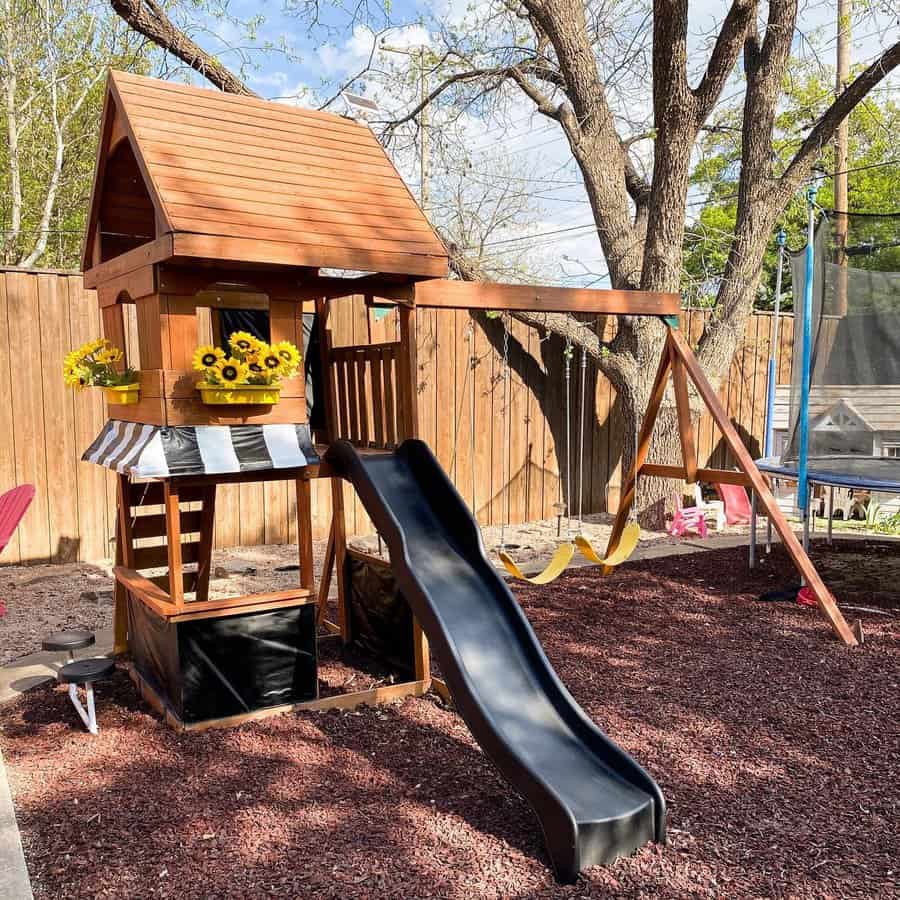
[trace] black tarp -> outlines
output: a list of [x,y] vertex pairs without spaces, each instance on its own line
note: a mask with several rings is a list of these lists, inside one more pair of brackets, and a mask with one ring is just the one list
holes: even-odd
[[135,667],[177,717],[186,724],[231,716],[269,707],[315,699],[318,692],[315,605],[307,604],[288,608],[172,623],[162,619],[138,600],[129,597],[129,645]]

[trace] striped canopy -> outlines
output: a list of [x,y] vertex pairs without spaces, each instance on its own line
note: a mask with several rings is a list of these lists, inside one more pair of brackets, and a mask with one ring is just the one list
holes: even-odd
[[182,426],[164,427],[110,420],[81,458],[134,477],[158,478],[304,467],[319,462],[307,424],[287,424],[220,426]]

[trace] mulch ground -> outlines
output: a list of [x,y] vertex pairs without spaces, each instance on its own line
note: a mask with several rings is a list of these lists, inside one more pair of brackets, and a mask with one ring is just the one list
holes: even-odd
[[900,875],[900,608],[893,591],[900,591],[900,548],[854,547],[831,551],[822,565],[841,601],[879,608],[888,614],[861,613],[867,639],[864,648],[849,651],[835,641],[815,610],[753,602],[754,595],[788,580],[789,569],[778,552],[750,576],[741,549],[630,564],[602,580],[591,570],[575,570],[545,589],[527,587],[518,594],[559,673],[587,712],[656,776],[669,803],[670,845],[649,846],[609,867],[590,869],[576,886],[555,886],[548,870],[536,820],[475,747],[460,717],[431,697],[347,713],[289,715],[226,731],[180,735],[163,728],[122,675],[99,690],[100,737],[90,738],[78,728],[64,692],[53,687],[37,688],[0,713],[0,731],[37,898],[411,898],[690,897],[896,897]]

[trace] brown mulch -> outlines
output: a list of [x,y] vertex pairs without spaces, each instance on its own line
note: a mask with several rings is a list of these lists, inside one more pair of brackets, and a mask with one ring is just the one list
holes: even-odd
[[[896,897],[900,872],[900,728],[900,607],[881,602],[888,615],[862,614],[867,638],[864,648],[849,651],[834,641],[815,610],[753,602],[754,595],[788,580],[789,569],[778,551],[750,576],[742,550],[730,550],[638,562],[600,580],[593,569],[574,570],[546,589],[527,587],[518,593],[555,666],[585,710],[656,776],[669,803],[670,845],[649,846],[609,867],[591,869],[576,886],[557,887],[548,872],[537,823],[527,806],[509,790],[475,746],[459,716],[430,697],[358,712],[287,715],[231,730],[179,735],[168,730],[141,704],[124,675],[100,688],[101,735],[92,739],[81,732],[62,691],[40,687],[0,713],[0,733],[37,898],[138,897],[459,898],[642,897]],[[861,582],[860,546],[833,550],[822,563],[841,601],[860,603],[899,584],[897,552],[874,549],[879,585]]]

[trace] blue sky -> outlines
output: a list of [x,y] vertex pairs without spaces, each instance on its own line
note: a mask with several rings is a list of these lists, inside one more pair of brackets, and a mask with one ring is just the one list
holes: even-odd
[[[500,121],[467,120],[467,145],[474,149],[473,178],[477,182],[477,157],[487,158],[500,151],[511,164],[511,184],[528,196],[535,209],[527,224],[507,236],[539,262],[544,278],[562,284],[604,284],[604,267],[586,196],[559,127],[536,115],[524,99]],[[329,4],[321,4],[322,21],[310,32],[296,17],[284,13],[282,0],[231,0],[229,11],[242,21],[258,14],[264,18],[257,35],[257,43],[288,44],[296,60],[277,52],[247,54],[252,63],[245,69],[248,83],[262,96],[316,106],[332,94],[336,87],[364,66],[372,46],[373,34],[361,23],[352,29],[346,17]],[[470,5],[484,0],[438,0],[434,3],[397,0],[391,5],[391,19],[397,26],[385,38],[394,46],[414,46],[430,42],[439,22],[446,24],[459,20]],[[690,9],[692,69],[701,69],[705,63],[707,39],[729,7],[725,0],[691,0]],[[799,27],[822,46],[824,63],[832,63],[834,34],[834,2],[811,0],[802,5]],[[198,33],[197,40],[236,68],[240,57],[223,47],[243,42],[241,32],[227,22],[209,20],[207,33]],[[866,33],[856,33],[855,61],[860,61],[877,52],[879,45],[896,38],[897,24],[882,16],[869,21]],[[386,87],[370,79],[360,89],[373,95],[386,109],[401,111],[415,103],[413,88]],[[394,160],[414,191],[419,181],[413,155],[400,152]],[[795,51],[812,54],[812,43],[798,34]],[[342,100],[331,108],[344,113]]]

